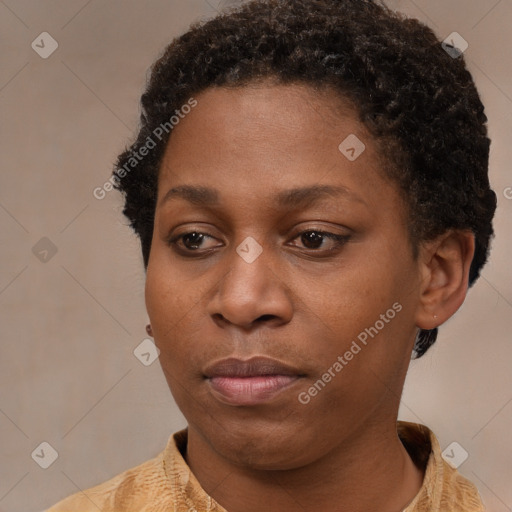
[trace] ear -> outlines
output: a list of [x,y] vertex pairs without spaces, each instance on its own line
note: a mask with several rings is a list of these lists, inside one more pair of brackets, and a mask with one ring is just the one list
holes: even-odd
[[420,287],[420,300],[416,313],[416,324],[419,329],[433,329],[448,320],[460,307],[464,301],[468,290],[469,272],[475,249],[474,233],[466,231],[450,231],[435,239],[422,244],[418,260],[422,279]]

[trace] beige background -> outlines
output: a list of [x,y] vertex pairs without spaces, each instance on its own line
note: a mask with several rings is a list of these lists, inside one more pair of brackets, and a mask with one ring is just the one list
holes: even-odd
[[[170,435],[185,424],[171,397],[157,362],[146,368],[132,352],[145,337],[144,274],[138,243],[122,216],[120,198],[114,191],[100,202],[91,193],[109,177],[114,158],[134,134],[138,116],[138,101],[149,65],[168,42],[196,20],[214,14],[219,0],[172,0],[123,1],[119,0],[6,0],[0,1],[0,114],[1,118],[0,253],[1,354],[0,359],[0,512],[40,511],[67,495],[101,482],[159,453]],[[443,449],[456,440],[470,455],[458,470],[476,483],[490,511],[512,511],[512,382],[511,361],[512,275],[509,269],[512,240],[512,187],[510,164],[512,157],[512,0],[397,0],[388,4],[431,25],[442,38],[457,30],[468,42],[467,59],[487,109],[492,140],[491,179],[499,199],[496,225],[497,236],[488,266],[460,312],[442,330],[439,341],[426,357],[412,364],[403,397],[400,418],[428,424],[438,436]],[[30,454],[44,440],[58,450],[59,458],[45,471],[35,463]],[[42,31],[48,31],[59,44],[57,51],[44,60],[30,46]],[[42,237],[50,238],[58,252],[44,264],[31,251]]]

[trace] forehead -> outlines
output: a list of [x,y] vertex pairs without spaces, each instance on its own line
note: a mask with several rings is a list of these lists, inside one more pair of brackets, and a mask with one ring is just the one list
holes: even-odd
[[[302,136],[317,145],[328,129],[352,129],[359,132],[366,132],[364,125],[358,121],[357,107],[331,87],[314,87],[304,84],[277,84],[268,79],[241,87],[210,87],[196,96],[197,105],[172,132],[169,144],[175,139],[188,134],[187,129],[190,122],[200,117],[202,126],[193,126],[204,136],[210,138],[216,135],[225,135],[228,131],[230,137],[236,139],[249,135],[263,135],[278,132],[283,143],[286,139],[291,142],[296,138]],[[215,132],[209,129],[215,125]]]
[[329,185],[352,190],[363,187],[374,187],[381,174],[380,158],[373,140],[364,126],[358,119],[358,114],[354,107],[335,92],[326,88],[319,90],[303,84],[282,85],[260,83],[238,88],[210,88],[194,97],[198,104],[173,129],[161,166],[159,181],[159,201],[173,187],[185,185],[205,186],[219,190],[221,195],[244,196],[259,196],[262,201],[269,196],[269,192],[318,185]]

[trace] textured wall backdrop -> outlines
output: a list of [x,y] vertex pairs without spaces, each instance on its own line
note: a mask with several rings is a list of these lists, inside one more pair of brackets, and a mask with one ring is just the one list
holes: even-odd
[[[114,190],[98,201],[92,191],[108,179],[114,158],[135,133],[138,117],[138,101],[149,65],[168,42],[195,21],[210,16],[228,2],[216,0],[45,0],[0,0],[0,164],[0,264],[1,343],[0,362],[0,512],[33,512],[42,510],[65,496],[98,483],[161,452],[170,434],[186,425],[171,396],[157,362],[146,367],[132,353],[145,337],[146,316],[143,297],[144,273],[138,244],[122,217],[120,198]],[[512,371],[512,276],[509,256],[512,251],[512,66],[512,0],[393,0],[387,4],[429,24],[442,39],[456,31],[468,44],[465,54],[487,110],[492,143],[491,180],[500,200],[495,225],[497,234],[489,264],[459,313],[441,329],[439,341],[425,357],[410,366],[399,418],[424,423],[435,431],[443,449],[456,442],[470,455],[458,470],[476,483],[490,511],[512,511]]]

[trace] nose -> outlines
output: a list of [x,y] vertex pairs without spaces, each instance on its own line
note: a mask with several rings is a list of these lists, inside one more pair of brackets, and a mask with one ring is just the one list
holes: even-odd
[[245,330],[251,330],[262,324],[270,326],[278,326],[288,323],[293,315],[293,308],[290,290],[271,257],[269,250],[264,249],[258,258],[250,263],[246,261],[234,250],[228,263],[229,268],[220,281],[216,290],[208,306],[209,313],[213,320],[220,326],[233,325]]

